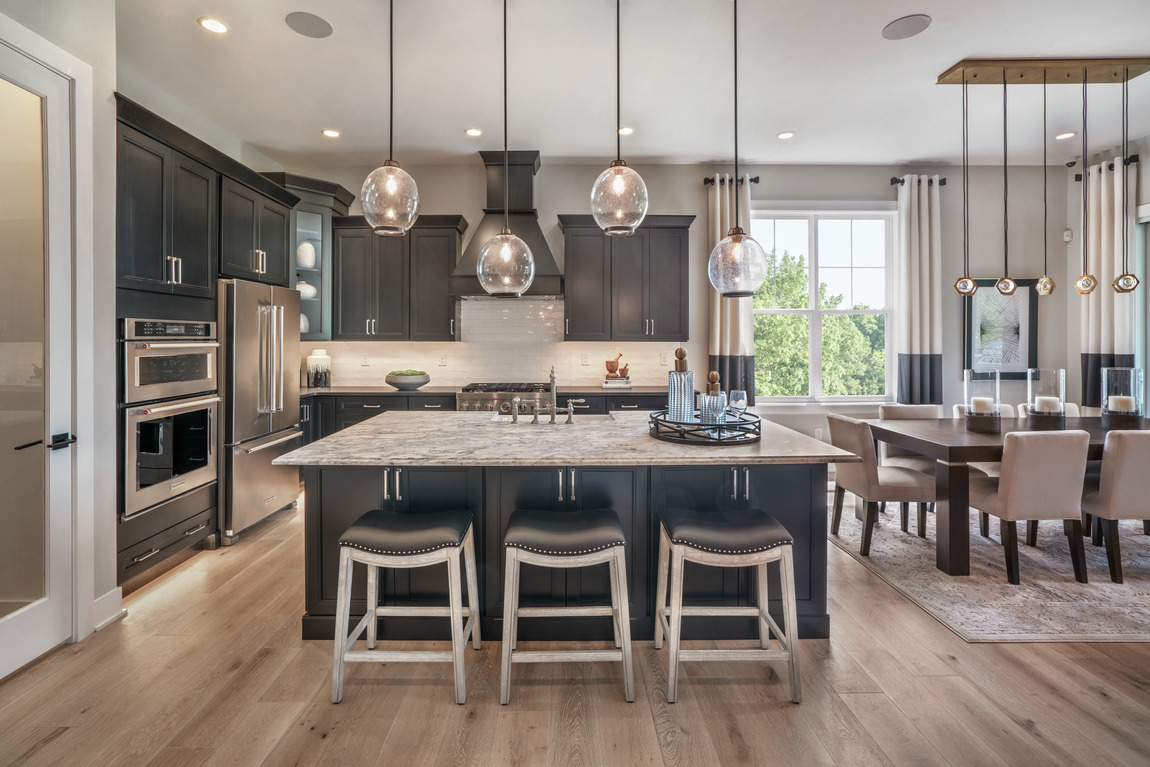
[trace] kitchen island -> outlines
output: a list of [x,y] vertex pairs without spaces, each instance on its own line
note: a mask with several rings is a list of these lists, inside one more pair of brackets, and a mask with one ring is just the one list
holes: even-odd
[[[646,414],[576,415],[574,424],[531,424],[529,416],[514,425],[508,417],[482,413],[389,411],[280,457],[276,463],[302,466],[305,480],[306,610],[302,623],[304,638],[330,638],[334,627],[339,535],[361,514],[376,507],[414,512],[467,508],[475,514],[482,630],[490,637],[500,636],[502,614],[503,536],[509,516],[517,507],[558,511],[611,507],[619,514],[628,538],[627,561],[632,637],[643,639],[652,637],[658,509],[673,506],[715,511],[752,507],[764,508],[783,523],[795,539],[795,574],[801,637],[829,636],[826,594],[827,463],[858,459],[823,442],[763,420],[761,442],[736,446],[679,445],[651,438]],[[521,605],[591,604],[609,601],[606,565],[578,570],[550,570],[526,566],[521,576]],[[685,603],[708,605],[754,604],[751,571],[687,566]],[[385,571],[380,598],[386,603],[441,604],[447,592],[445,567]],[[557,618],[524,622],[522,639],[608,639],[611,635],[610,620]],[[752,618],[684,619],[684,638],[756,636]],[[411,618],[385,621],[382,637],[395,639],[448,638],[447,625],[442,619]],[[352,613],[364,611],[364,573],[359,571],[353,589]],[[778,611],[777,578],[772,578],[772,613]]]

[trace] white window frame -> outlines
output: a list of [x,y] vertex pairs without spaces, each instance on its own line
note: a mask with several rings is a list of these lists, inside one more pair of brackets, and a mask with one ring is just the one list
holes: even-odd
[[[757,400],[765,404],[882,403],[894,401],[894,371],[893,356],[894,324],[897,320],[892,310],[893,292],[895,283],[894,240],[897,211],[894,203],[860,203],[806,204],[762,202],[752,207],[751,219],[804,219],[808,221],[808,309],[753,309],[753,315],[804,315],[808,317],[808,355],[809,393],[805,396],[757,396]],[[818,221],[827,219],[880,220],[885,223],[885,260],[884,273],[886,305],[882,310],[818,309],[819,266],[818,253]],[[822,390],[822,316],[868,314],[885,316],[885,395],[823,395]]]

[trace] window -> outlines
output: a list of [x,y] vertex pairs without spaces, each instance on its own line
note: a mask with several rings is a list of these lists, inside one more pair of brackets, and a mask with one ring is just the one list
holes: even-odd
[[753,297],[756,397],[820,400],[833,397],[886,398],[890,389],[890,314],[888,303],[894,213],[813,212],[809,213],[755,211],[750,233],[763,246],[768,258],[768,278]]

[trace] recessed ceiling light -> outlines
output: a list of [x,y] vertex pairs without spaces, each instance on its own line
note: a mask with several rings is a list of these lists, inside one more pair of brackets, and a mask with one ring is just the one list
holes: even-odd
[[633,128],[627,126],[622,126],[618,130],[619,135],[633,135]]
[[294,31],[303,36],[316,39],[325,38],[331,35],[333,31],[331,24],[321,17],[307,12],[292,12],[285,17],[285,23]]
[[469,128],[465,130],[466,135],[470,136],[475,137],[481,136],[483,132],[480,128]]
[[1055,136],[1056,140],[1064,140],[1069,139],[1077,135],[1077,131],[1069,131],[1060,133]]
[[201,17],[197,19],[198,24],[203,28],[207,30],[218,34],[222,34],[228,32],[228,27],[222,22],[216,19],[205,17]]
[[921,14],[915,14],[902,17],[893,21],[884,27],[882,35],[885,39],[892,40],[906,39],[919,34],[927,29],[933,21],[929,15]]
[[321,131],[323,135],[330,138],[335,138],[341,135],[339,131],[334,129],[325,129]]
[[793,131],[784,131],[777,134],[777,139],[785,140],[793,138],[795,134]]

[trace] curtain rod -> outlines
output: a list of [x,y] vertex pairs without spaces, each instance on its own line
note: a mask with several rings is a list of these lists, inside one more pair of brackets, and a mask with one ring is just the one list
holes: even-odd
[[[716,184],[716,179],[714,178],[705,177],[703,181],[703,186]],[[759,176],[749,177],[750,183],[757,184],[760,182]],[[725,185],[726,181],[722,177],[717,181],[721,185]],[[738,179],[738,183],[742,184],[743,180],[742,178]]]
[[[890,185],[905,185],[905,178],[893,177],[890,180]],[[940,186],[945,186],[948,180],[944,177],[939,180]],[[933,185],[933,179],[928,179],[928,186]],[[921,186],[921,177],[918,182]]]
[[[1133,154],[1124,160],[1124,164],[1127,165],[1140,162],[1140,158],[1139,154]],[[1079,173],[1075,175],[1075,182],[1082,182],[1082,175],[1083,174]],[[1114,163],[1112,160],[1108,165],[1108,170],[1114,170]],[[1068,163],[1068,166],[1073,167],[1073,163]]]

